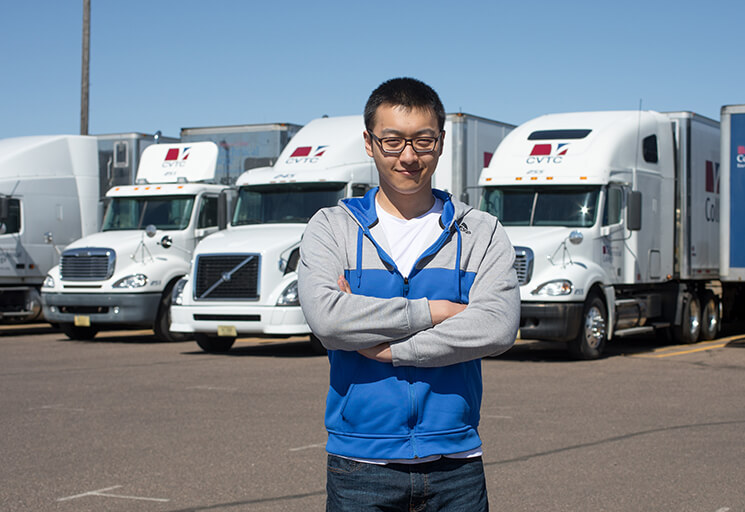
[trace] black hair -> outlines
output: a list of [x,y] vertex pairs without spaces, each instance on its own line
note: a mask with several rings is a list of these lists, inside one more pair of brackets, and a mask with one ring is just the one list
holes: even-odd
[[403,77],[388,80],[379,85],[371,94],[367,101],[364,111],[364,120],[366,129],[372,130],[375,123],[375,115],[379,106],[385,104],[404,107],[410,109],[424,109],[431,110],[436,116],[440,130],[444,129],[445,113],[443,105],[437,93],[429,86],[423,82],[413,78]]

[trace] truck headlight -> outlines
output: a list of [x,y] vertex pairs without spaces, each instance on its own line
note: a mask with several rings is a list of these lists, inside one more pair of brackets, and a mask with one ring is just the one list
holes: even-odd
[[183,292],[188,280],[182,277],[174,286],[172,292],[172,297],[171,297],[173,305],[183,305]]
[[276,305],[279,306],[299,306],[299,299],[298,294],[297,281],[293,281],[289,286],[287,286],[278,299]]
[[54,288],[55,286],[55,282],[54,278],[50,275],[46,275],[45,279],[42,285],[42,288]]
[[143,274],[136,274],[134,275],[127,276],[117,281],[113,284],[113,288],[126,288],[131,289],[144,287],[147,283],[147,277]]
[[573,286],[571,281],[567,280],[553,280],[542,284],[530,293],[533,295],[556,296],[569,295],[573,292]]

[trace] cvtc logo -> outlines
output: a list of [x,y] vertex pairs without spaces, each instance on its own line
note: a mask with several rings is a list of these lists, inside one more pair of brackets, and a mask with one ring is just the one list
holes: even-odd
[[740,144],[737,148],[736,162],[737,168],[745,168],[745,146],[741,145]]
[[563,157],[567,154],[569,143],[558,143],[554,144],[535,144],[529,156],[526,161],[527,164],[559,164],[563,162]]
[[190,154],[191,147],[185,147],[181,148],[171,148],[167,151],[162,167],[166,168],[181,167],[185,166],[188,158]]
[[308,164],[316,163],[318,160],[325,152],[328,147],[327,145],[316,146],[318,147],[308,146],[297,147],[286,161],[287,164],[310,163]]

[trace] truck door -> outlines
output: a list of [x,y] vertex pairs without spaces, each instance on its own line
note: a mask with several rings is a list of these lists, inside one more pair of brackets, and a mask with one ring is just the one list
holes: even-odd
[[211,195],[203,195],[200,202],[199,211],[197,222],[197,228],[195,236],[197,244],[202,239],[210,234],[218,231],[218,197]]
[[623,274],[623,264],[625,236],[623,217],[624,203],[624,187],[619,184],[609,184],[606,189],[602,220],[601,235],[601,256],[600,260],[614,283],[622,282]]

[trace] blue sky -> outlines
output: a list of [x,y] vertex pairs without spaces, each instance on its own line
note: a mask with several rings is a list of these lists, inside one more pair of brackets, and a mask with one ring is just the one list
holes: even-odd
[[[638,109],[689,110],[718,120],[721,105],[745,103],[745,40],[745,2],[732,0],[687,1],[629,0],[622,2],[576,1],[403,1],[399,2],[228,0],[91,0],[90,134],[139,131],[177,136],[182,127],[274,122],[304,123],[323,115],[359,114],[370,91],[387,77],[414,76],[432,85],[440,94],[448,112],[461,111],[517,125],[544,113],[579,110]],[[0,137],[80,132],[80,105],[82,0],[0,0]]]

